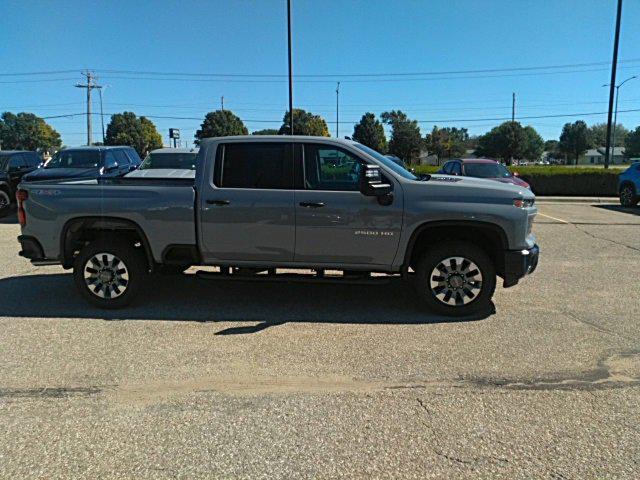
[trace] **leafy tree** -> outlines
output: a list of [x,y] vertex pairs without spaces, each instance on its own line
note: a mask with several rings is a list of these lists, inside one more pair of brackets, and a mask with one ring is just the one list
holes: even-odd
[[[320,115],[315,115],[302,109],[297,109],[293,108],[293,119],[294,135],[316,136],[322,136],[329,137],[330,135],[326,121]],[[290,116],[289,111],[286,111],[283,118],[283,123],[278,132],[280,134],[286,135],[290,133]]]
[[399,110],[395,110],[388,112],[383,112],[381,116],[383,123],[387,124],[391,126],[391,138],[389,142],[389,153],[393,154],[410,164],[418,157],[422,143],[421,133],[417,121],[409,119],[405,113]]
[[354,130],[352,138],[360,143],[369,147],[381,153],[385,153],[387,150],[387,142],[383,126],[380,121],[376,119],[375,114],[367,112],[362,117],[359,123],[354,126]]
[[559,150],[559,141],[557,140],[548,140],[544,142],[544,151],[548,152],[552,158],[561,158],[562,154]]
[[[607,123],[599,123],[593,125],[589,128],[592,144],[595,147],[606,147],[606,137]],[[615,146],[624,146],[626,137],[629,132],[622,124],[617,124],[615,127]]]
[[525,130],[519,122],[511,121],[507,121],[496,127],[487,133],[479,137],[478,142],[478,148],[474,151],[477,156],[500,159],[510,165],[513,159],[519,159],[524,157],[527,150],[526,145],[529,136]]
[[196,145],[200,145],[200,140],[204,138],[243,135],[248,135],[248,131],[241,119],[229,110],[218,110],[207,113],[202,124],[200,129],[195,132],[195,141]]
[[466,128],[459,129],[455,127],[451,127],[439,128],[435,125],[431,132],[426,135],[425,139],[425,143],[429,153],[437,155],[439,164],[443,158],[462,157],[466,152],[469,135]]
[[627,135],[625,141],[625,156],[629,158],[633,158],[640,157],[640,126],[638,126]]
[[534,160],[538,160],[541,156],[544,150],[544,141],[543,139],[534,128],[530,126],[524,127],[525,141],[522,154],[522,158],[527,159]]
[[269,129],[263,129],[256,131],[252,132],[251,135],[278,135],[279,131],[277,129],[273,129],[267,128]]
[[576,165],[580,155],[584,154],[588,148],[592,146],[592,142],[589,129],[584,121],[579,120],[573,123],[566,123],[563,128],[562,132],[560,136],[559,147],[560,152],[565,153],[575,160]]
[[61,139],[59,133],[42,119],[31,113],[20,112],[17,115],[10,112],[4,112],[0,117],[0,144],[3,149],[32,150],[49,151],[57,149],[61,146]]
[[144,116],[138,117],[132,112],[125,112],[111,115],[111,120],[107,127],[105,141],[105,145],[125,145],[133,147],[142,158],[150,151],[162,147],[162,137],[152,122]]

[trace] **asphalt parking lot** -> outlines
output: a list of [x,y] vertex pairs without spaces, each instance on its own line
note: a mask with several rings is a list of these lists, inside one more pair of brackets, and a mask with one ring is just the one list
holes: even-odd
[[0,221],[0,478],[183,478],[202,477],[267,478],[405,477],[412,478],[639,478],[640,470],[640,209],[624,209],[616,205],[542,204],[535,228],[542,252],[538,271],[514,288],[495,292],[495,313],[473,321],[454,322],[426,313],[401,282],[376,287],[205,282],[191,275],[154,278],[140,306],[108,313],[87,306],[74,291],[70,275],[58,267],[35,268],[19,257],[15,216]]

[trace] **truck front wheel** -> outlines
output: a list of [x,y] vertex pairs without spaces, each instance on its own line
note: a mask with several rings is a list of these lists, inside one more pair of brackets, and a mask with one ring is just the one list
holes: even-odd
[[488,310],[496,285],[496,272],[491,258],[480,248],[471,243],[453,241],[428,248],[418,262],[416,266],[415,287],[419,296],[431,310],[439,314],[450,316],[465,316]]
[[91,303],[101,308],[112,309],[125,307],[130,303],[142,285],[147,274],[147,270],[143,254],[132,245],[120,240],[110,239],[102,239],[87,244],[80,252],[74,261],[74,282],[82,296]]

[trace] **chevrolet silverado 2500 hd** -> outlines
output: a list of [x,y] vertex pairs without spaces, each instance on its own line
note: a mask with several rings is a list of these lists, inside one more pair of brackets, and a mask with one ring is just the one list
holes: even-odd
[[198,154],[195,178],[127,178],[23,183],[17,193],[19,221],[22,229],[20,254],[36,265],[57,264],[73,269],[74,281],[83,298],[101,307],[115,308],[127,305],[144,285],[146,275],[159,271],[182,271],[191,266],[218,266],[222,276],[278,277],[277,269],[314,269],[317,280],[323,281],[325,270],[344,270],[344,279],[368,277],[374,272],[406,276],[429,308],[444,315],[466,315],[488,307],[499,275],[508,288],[537,267],[539,250],[531,230],[536,210],[534,193],[525,188],[482,179],[441,175],[418,177],[379,153],[354,141],[315,137],[287,136],[257,137],[244,136],[205,139]]

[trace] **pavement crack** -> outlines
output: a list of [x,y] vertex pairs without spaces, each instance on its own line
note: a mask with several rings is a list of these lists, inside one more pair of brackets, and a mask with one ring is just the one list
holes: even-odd
[[599,240],[605,241],[615,245],[620,246],[640,253],[640,248],[628,245],[624,243],[620,242],[607,238],[596,235],[582,228],[578,225],[574,223],[569,222],[570,226],[571,225],[579,231],[594,239]]
[[625,340],[633,342],[636,340],[626,336],[607,328],[601,326],[593,322],[584,319],[580,317],[576,314],[569,311],[565,310],[561,312],[566,316],[577,322],[585,325],[601,333],[602,333],[618,337]]

